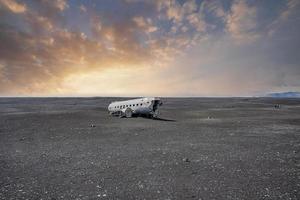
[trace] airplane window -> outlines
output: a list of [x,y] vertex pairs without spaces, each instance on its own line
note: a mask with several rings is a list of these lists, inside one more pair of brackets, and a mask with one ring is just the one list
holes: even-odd
[[132,106],[130,105],[129,105],[130,107]]
[[142,102],[140,105],[142,106]]
[[149,102],[146,103],[149,104]]

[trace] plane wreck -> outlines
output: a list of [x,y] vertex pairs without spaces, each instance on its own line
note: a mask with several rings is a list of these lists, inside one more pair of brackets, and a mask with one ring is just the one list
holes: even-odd
[[133,116],[137,116],[142,115],[147,116],[153,118],[157,118],[159,114],[159,108],[162,104],[162,102],[160,98],[154,97],[150,97],[146,98],[141,98],[123,101],[116,101],[109,104],[108,109],[110,115],[129,118]]

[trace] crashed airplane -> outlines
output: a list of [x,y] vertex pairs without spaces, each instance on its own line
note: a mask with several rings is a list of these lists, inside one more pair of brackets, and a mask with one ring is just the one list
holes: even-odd
[[129,118],[135,115],[144,115],[153,118],[157,118],[159,114],[158,108],[162,105],[162,100],[161,102],[160,98],[154,97],[150,97],[146,98],[143,98],[135,99],[124,101],[119,101],[113,102],[108,106],[108,110],[111,115],[116,116]]

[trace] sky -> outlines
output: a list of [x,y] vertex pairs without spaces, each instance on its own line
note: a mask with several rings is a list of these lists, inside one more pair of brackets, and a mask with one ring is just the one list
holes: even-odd
[[300,0],[154,0],[23,0],[0,0],[0,96],[260,96],[271,92],[300,91]]

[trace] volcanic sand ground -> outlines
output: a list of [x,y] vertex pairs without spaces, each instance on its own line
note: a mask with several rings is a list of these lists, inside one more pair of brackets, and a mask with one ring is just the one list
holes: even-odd
[[[154,120],[140,117],[127,119],[108,116],[107,106],[114,98],[0,98],[0,199],[171,199],[300,199],[300,99],[240,98],[166,98],[161,109],[161,120]],[[274,107],[278,104],[279,108]]]

